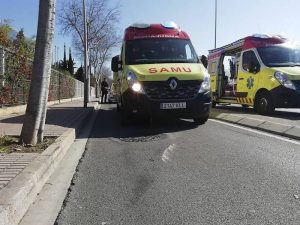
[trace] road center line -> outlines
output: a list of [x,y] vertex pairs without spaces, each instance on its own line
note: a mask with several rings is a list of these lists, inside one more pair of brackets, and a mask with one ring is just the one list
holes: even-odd
[[266,132],[256,130],[252,128],[248,128],[237,125],[222,121],[220,121],[213,119],[209,119],[210,121],[223,124],[229,126],[244,130],[255,133],[263,135],[274,138],[280,140],[284,141],[298,145],[300,145],[300,142],[295,140],[293,140],[283,137],[277,136],[279,135],[270,134]]
[[161,160],[165,162],[170,161],[170,158],[172,153],[176,147],[176,144],[172,144],[168,146],[169,147],[165,149],[163,153],[161,159],[163,159]]

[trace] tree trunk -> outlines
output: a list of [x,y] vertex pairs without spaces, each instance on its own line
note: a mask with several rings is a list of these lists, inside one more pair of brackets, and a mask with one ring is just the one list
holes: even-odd
[[96,98],[99,98],[99,81],[96,80],[95,93],[96,91]]
[[39,140],[42,140],[47,108],[47,104],[51,71],[51,64],[52,44],[54,32],[55,18],[55,0],[39,0],[39,8],[38,25],[35,52],[31,82],[27,106],[26,112],[21,133],[20,142],[25,144],[36,145],[38,138],[38,132],[39,134]]

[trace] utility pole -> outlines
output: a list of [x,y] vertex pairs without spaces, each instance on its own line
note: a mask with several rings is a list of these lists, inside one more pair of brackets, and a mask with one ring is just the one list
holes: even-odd
[[217,0],[215,0],[215,37],[214,48],[216,48],[217,34]]
[[83,6],[84,32],[84,107],[87,108],[87,104],[90,100],[90,93],[89,89],[90,89],[89,85],[90,81],[88,67],[88,52],[87,33],[87,28],[86,11],[86,7],[85,0],[83,0]]

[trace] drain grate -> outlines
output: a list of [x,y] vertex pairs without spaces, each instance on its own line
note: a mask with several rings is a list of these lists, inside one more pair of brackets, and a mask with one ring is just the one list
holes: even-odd
[[148,142],[157,141],[161,138],[160,137],[159,135],[155,135],[153,136],[148,136],[134,137],[120,138],[121,141],[126,142]]

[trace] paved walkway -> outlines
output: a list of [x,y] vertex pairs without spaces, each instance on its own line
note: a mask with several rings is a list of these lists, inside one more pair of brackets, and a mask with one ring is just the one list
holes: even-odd
[[[91,112],[92,108],[98,101],[94,100],[88,104],[88,109],[83,108],[83,101],[74,101],[55,105],[48,107],[45,129],[45,136],[55,136],[57,137],[61,135],[69,128],[73,128],[77,126],[81,122],[81,118],[85,118],[86,115]],[[38,153],[16,153],[6,154],[0,153],[0,189],[6,186],[8,182],[18,175],[25,167],[39,155]],[[24,114],[12,114],[12,115],[0,117],[0,136],[7,135],[15,136],[19,136],[21,132]]]
[[[83,116],[87,111],[83,106],[83,101],[71,101],[73,102],[64,103],[51,106],[48,108],[45,129],[45,136],[59,136],[63,133],[69,128],[73,128],[76,124],[77,120]],[[7,135],[15,136],[19,136],[21,132],[23,119],[24,115],[22,114],[14,114],[7,116],[0,116],[0,136]],[[92,107],[96,100],[95,100],[88,104],[88,107]]]
[[272,116],[265,116],[259,115],[255,112],[253,108],[243,108],[237,105],[231,105],[229,106],[218,106],[214,109],[212,109],[211,118],[214,118],[233,123],[273,133],[283,136],[289,137],[295,139],[300,140],[300,109],[277,109]]
[[38,153],[13,153],[11,154],[0,154],[0,189],[7,185],[7,183],[19,174],[29,163],[39,155]]
[[239,106],[241,105],[236,105],[232,104],[234,105],[224,106],[217,106],[217,108],[213,110],[212,114],[219,114],[223,113],[230,114],[247,118],[252,118],[254,119],[267,121],[276,123],[283,124],[300,127],[300,109],[285,109],[281,108],[276,110],[272,116],[265,116],[257,114],[254,109],[250,107],[248,108],[243,108]]

